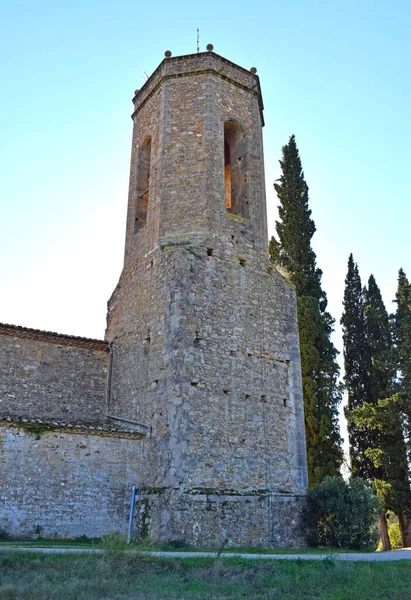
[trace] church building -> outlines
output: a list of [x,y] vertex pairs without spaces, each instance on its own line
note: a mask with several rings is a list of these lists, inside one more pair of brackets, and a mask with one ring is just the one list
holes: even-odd
[[133,134],[124,262],[119,281],[109,301],[105,340],[94,340],[0,324],[0,529],[15,537],[75,538],[79,536],[98,537],[109,532],[128,532],[131,488],[136,485],[136,500],[132,521],[134,534],[160,544],[174,540],[197,546],[219,546],[225,539],[233,546],[289,547],[305,545],[302,513],[307,485],[307,468],[295,289],[269,260],[262,137],[263,103],[257,69],[247,70],[214,53],[210,44],[206,52],[174,57],[167,51],[164,59],[133,98]]

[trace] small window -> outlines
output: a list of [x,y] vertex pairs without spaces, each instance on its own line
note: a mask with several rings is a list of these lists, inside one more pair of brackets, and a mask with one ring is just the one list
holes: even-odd
[[231,169],[230,154],[230,150],[229,146],[225,140],[224,145],[225,167],[225,186],[226,206],[227,210],[232,210],[232,196]]
[[151,137],[147,136],[139,149],[138,160],[137,193],[135,227],[135,231],[140,230],[146,224],[147,218],[147,212],[149,199],[150,177],[151,147]]
[[233,121],[226,121],[224,128],[224,177],[226,206],[227,212],[248,218],[249,214],[248,207],[248,190],[246,170],[247,161],[245,135],[243,130],[240,125]]

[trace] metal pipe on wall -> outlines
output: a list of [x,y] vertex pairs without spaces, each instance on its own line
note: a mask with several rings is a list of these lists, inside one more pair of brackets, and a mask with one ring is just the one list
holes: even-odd
[[136,486],[134,485],[133,484],[132,489],[130,507],[129,522],[127,540],[127,544],[130,544],[132,531],[133,522],[133,518],[135,503],[136,490]]

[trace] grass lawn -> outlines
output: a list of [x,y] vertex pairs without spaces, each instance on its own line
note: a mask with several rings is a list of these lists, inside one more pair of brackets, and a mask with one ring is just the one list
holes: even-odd
[[102,555],[41,555],[9,552],[0,554],[0,600],[171,600],[175,599],[194,600],[222,600],[246,598],[256,600],[310,600],[314,599],[335,600],[411,600],[411,563],[407,561],[384,563],[356,563],[335,561],[331,558],[320,561],[249,561],[239,558],[227,558],[216,560],[207,558],[157,559],[139,555],[133,555],[111,550]]
[[[130,546],[126,546],[124,536],[108,535],[106,541],[100,539],[90,540],[25,540],[19,540],[1,541],[0,546],[15,547],[63,547],[86,548],[100,548],[105,549],[110,547],[117,543],[118,549],[126,549],[153,552],[157,551],[200,552],[204,552],[217,553],[219,549],[215,548],[189,547],[183,547],[179,545],[167,544],[169,545],[155,545],[146,541],[135,543],[134,541]],[[283,548],[233,547],[225,546],[222,550],[223,554],[230,553],[271,554],[294,554],[298,555],[307,554],[320,554],[357,553],[367,553],[375,551],[375,547],[359,550],[351,550],[340,548]]]

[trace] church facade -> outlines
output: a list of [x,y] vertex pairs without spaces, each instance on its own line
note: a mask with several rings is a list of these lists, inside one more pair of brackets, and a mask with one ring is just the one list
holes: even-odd
[[40,535],[47,537],[97,536],[127,529],[131,485],[137,486],[134,527],[137,537],[149,536],[153,542],[181,541],[198,546],[216,546],[227,540],[234,546],[288,546],[304,544],[304,529],[301,516],[307,484],[306,455],[295,290],[285,276],[277,271],[268,258],[263,148],[262,144],[263,106],[259,80],[255,68],[248,71],[214,53],[210,45],[207,52],[175,57],[169,53],[134,98],[132,151],[124,265],[118,284],[109,301],[105,341],[91,340],[6,325],[0,326],[1,361],[0,386],[0,437],[1,465],[0,528],[15,536]]

